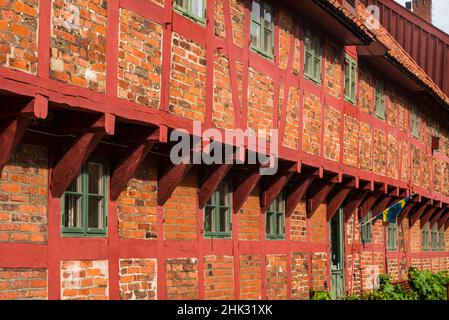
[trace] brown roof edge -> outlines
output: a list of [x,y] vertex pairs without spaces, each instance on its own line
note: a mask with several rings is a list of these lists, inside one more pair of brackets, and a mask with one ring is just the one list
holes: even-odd
[[314,0],[322,9],[332,14],[342,23],[347,27],[353,31],[367,46],[375,40],[373,36],[363,22],[359,21],[352,13],[345,8],[336,0]]
[[410,76],[410,78],[429,91],[432,96],[447,109],[449,110],[449,98],[427,74],[410,56],[405,50],[388,32],[379,22],[378,28],[374,28],[367,25],[367,18],[370,14],[364,5],[359,2],[356,9],[357,13],[357,17],[341,5],[339,1],[335,0],[314,0],[321,3],[325,3],[338,15],[343,15],[346,20],[350,20],[352,21],[351,25],[359,29],[360,32],[364,33],[369,33],[369,37],[384,46],[387,50],[385,58],[405,73]]

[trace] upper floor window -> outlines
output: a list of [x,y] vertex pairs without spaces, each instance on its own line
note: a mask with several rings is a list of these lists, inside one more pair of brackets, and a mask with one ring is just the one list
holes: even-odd
[[106,165],[104,161],[99,159],[91,159],[83,167],[80,174],[75,179],[64,194],[62,198],[62,230],[63,234],[71,236],[99,236],[107,234],[107,191],[107,180]]
[[411,116],[411,132],[412,136],[418,139],[419,139],[420,135],[420,121],[418,113],[416,108],[415,107],[412,109]]
[[266,239],[284,239],[285,235],[285,211],[284,196],[282,192],[276,199],[274,199],[270,206],[266,211]]
[[397,235],[397,222],[390,222],[388,225],[388,249],[391,250],[397,250],[398,246]]
[[273,9],[270,4],[266,1],[262,0],[253,0],[251,7],[251,48],[255,51],[269,58],[273,58],[274,54],[274,26],[273,19],[274,13]]
[[382,82],[378,81],[376,82],[375,95],[375,115],[379,118],[384,120],[385,118],[385,100],[384,87]]
[[197,22],[204,24],[206,20],[206,0],[174,0],[174,6],[175,10],[179,12],[185,16]]
[[345,86],[344,89],[345,95],[345,99],[350,102],[356,105],[357,95],[357,62],[352,58],[348,56],[346,56],[345,61],[345,70],[344,77],[345,83],[344,81]]
[[322,79],[322,56],[321,39],[309,31],[305,31],[305,39],[304,70],[305,77],[317,83],[321,83]]
[[372,217],[372,211],[369,211],[361,220],[362,225],[361,230],[361,238],[363,243],[371,243],[372,241],[372,223],[367,221],[370,221]]
[[422,225],[421,236],[422,246],[422,250],[425,251],[429,250],[430,240],[430,227],[429,223],[426,223],[423,227]]
[[229,184],[225,182],[222,182],[209,201],[205,206],[204,211],[204,229],[206,237],[217,237],[222,238],[231,237],[232,228],[231,213],[231,197]]

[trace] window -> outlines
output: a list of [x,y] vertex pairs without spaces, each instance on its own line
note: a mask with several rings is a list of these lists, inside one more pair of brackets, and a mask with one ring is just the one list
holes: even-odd
[[385,118],[385,99],[383,83],[379,81],[376,82],[375,97],[375,115],[379,118],[384,120]]
[[321,40],[310,32],[306,30],[305,35],[305,53],[304,57],[305,61],[305,65],[304,69],[305,77],[317,83],[321,83],[322,79],[322,57]]
[[272,203],[266,212],[266,239],[284,239],[285,231],[284,221],[285,219],[284,203],[283,194],[281,193]]
[[429,223],[427,223],[423,226],[422,227],[422,250],[425,251],[429,250],[430,230],[430,228]]
[[205,237],[213,237],[224,238],[231,237],[232,228],[230,198],[231,198],[229,184],[225,182],[222,182],[209,201],[205,206],[204,211],[204,225]]
[[444,225],[442,225],[439,230],[438,233],[438,242],[440,252],[445,250],[445,236]]
[[411,115],[411,132],[412,136],[418,139],[419,139],[420,135],[420,121],[418,113],[416,108],[413,108]]
[[346,56],[345,61],[345,72],[344,76],[345,84],[345,99],[350,102],[354,104],[356,104],[357,96],[357,85],[356,87],[357,79],[357,62],[352,58],[348,56]]
[[206,19],[206,0],[174,0],[174,6],[175,10],[187,17],[197,22],[204,24]]
[[390,222],[388,225],[388,250],[397,250],[398,247],[397,242],[397,222]]
[[251,48],[255,51],[269,58],[273,58],[274,54],[274,33],[273,14],[273,10],[271,6],[265,1],[259,0],[253,0],[251,7]]
[[107,181],[106,166],[105,162],[99,159],[93,159],[88,161],[78,176],[72,183],[64,194],[62,201],[62,231],[64,235],[73,236],[85,236],[89,237],[106,235],[107,231],[107,199],[106,195]]
[[362,218],[361,223],[363,224],[361,228],[361,234],[362,242],[365,243],[371,243],[372,241],[372,223],[367,223],[372,217],[372,211],[370,211]]
[[434,224],[431,229],[431,247],[433,251],[435,251],[439,250],[439,246],[438,242],[439,238],[439,233],[437,224]]

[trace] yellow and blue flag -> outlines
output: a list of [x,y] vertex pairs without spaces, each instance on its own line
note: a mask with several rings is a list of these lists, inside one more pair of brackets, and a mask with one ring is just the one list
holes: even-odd
[[415,194],[412,194],[384,210],[384,211],[378,214],[378,218],[383,220],[383,222],[392,222],[396,221],[397,218],[407,203]]

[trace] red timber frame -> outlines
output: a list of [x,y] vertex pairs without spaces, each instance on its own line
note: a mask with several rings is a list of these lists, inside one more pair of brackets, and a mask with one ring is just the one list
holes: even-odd
[[[165,1],[165,8],[150,1],[108,0],[107,77],[105,95],[61,83],[49,77],[51,0],[41,0],[39,8],[39,55],[37,76],[0,67],[0,89],[10,94],[30,99],[26,105],[19,104],[12,117],[0,117],[1,125],[0,140],[2,147],[7,146],[9,156],[25,134],[30,117],[46,118],[48,106],[62,105],[82,118],[88,113],[95,121],[82,122],[74,129],[78,137],[62,157],[49,152],[50,161],[48,207],[48,245],[0,243],[0,267],[13,267],[48,268],[48,299],[60,299],[60,260],[80,260],[109,259],[109,290],[111,299],[119,299],[119,258],[157,258],[158,289],[157,299],[165,299],[165,271],[164,262],[165,258],[198,257],[199,298],[204,299],[204,274],[203,255],[234,255],[234,286],[236,299],[240,298],[239,271],[239,254],[261,254],[261,299],[267,299],[266,276],[266,254],[287,254],[287,298],[291,299],[291,252],[305,252],[310,263],[313,252],[329,252],[329,240],[325,243],[297,242],[290,239],[291,216],[298,202],[303,198],[312,183],[323,184],[323,188],[311,196],[307,222],[308,227],[313,214],[320,204],[326,202],[330,192],[335,188],[338,196],[329,203],[328,218],[332,216],[344,200],[348,200],[344,218],[349,219],[359,206],[362,215],[371,209],[383,210],[403,193],[419,192],[419,201],[408,209],[412,217],[420,216],[433,199],[448,204],[449,198],[413,185],[411,181],[402,181],[345,165],[343,159],[344,115],[340,124],[341,153],[337,162],[324,158],[324,106],[329,105],[346,115],[371,125],[374,144],[374,128],[401,137],[428,153],[424,145],[406,133],[344,101],[344,91],[339,99],[327,93],[324,85],[319,86],[304,78],[302,62],[300,76],[292,74],[294,39],[292,35],[290,54],[286,71],[279,68],[279,60],[269,61],[250,50],[250,0],[245,0],[244,47],[240,48],[233,43],[230,0],[223,0],[226,35],[225,40],[214,35],[214,7],[212,1],[207,1],[207,24],[205,28],[173,12],[172,1]],[[291,166],[284,172],[279,172],[262,192],[262,206],[266,206],[282,189],[286,187],[286,233],[284,241],[266,241],[264,219],[260,219],[260,241],[239,241],[238,213],[244,202],[260,181],[261,177],[257,172],[249,171],[235,187],[233,197],[234,206],[232,239],[215,241],[203,238],[200,233],[195,241],[173,241],[164,239],[163,205],[191,167],[187,165],[172,166],[160,177],[158,195],[157,240],[120,239],[117,228],[118,223],[117,197],[142,161],[155,145],[167,142],[167,128],[182,128],[193,134],[192,121],[168,113],[170,89],[171,47],[171,32],[177,33],[207,48],[207,88],[205,129],[212,127],[213,53],[218,50],[228,54],[235,116],[235,128],[247,129],[249,66],[273,78],[275,87],[273,121],[283,137],[285,128],[289,87],[300,85],[300,114],[302,114],[304,91],[319,96],[322,107],[321,124],[321,150],[317,156],[302,151],[302,138],[299,134],[299,146],[297,151],[280,146],[279,157]],[[149,127],[139,134],[140,142],[131,145],[111,173],[108,238],[62,238],[61,233],[61,205],[60,196],[103,137],[116,134],[114,129],[118,122]],[[128,9],[163,25],[163,41],[161,93],[161,106],[159,111],[117,98],[118,36],[120,7]],[[200,208],[219,181],[232,169],[221,165],[213,174],[214,178],[206,181],[200,187]],[[243,62],[242,101],[238,98],[237,61]],[[408,253],[408,258],[435,257],[447,257],[447,252]],[[279,57],[279,25],[275,22],[275,57]],[[383,252],[383,246],[373,245],[364,248],[360,245],[355,248],[358,252],[365,250]],[[285,85],[284,105],[279,106],[279,86]],[[447,225],[449,214],[442,212],[438,224]],[[198,209],[198,231],[203,227],[202,210]],[[422,199],[427,200],[417,212],[412,211]],[[404,257],[403,253],[389,252],[388,257]],[[1,153],[0,168],[9,160]],[[301,57],[304,50],[303,31],[301,27]],[[436,158],[449,162],[449,157],[435,154]],[[287,185],[296,175],[299,181],[294,185]],[[303,132],[302,118],[298,124],[298,132]],[[341,60],[342,69],[345,53],[342,49]],[[309,283],[312,269],[308,262]],[[323,84],[326,74],[323,63]],[[347,245],[346,252],[354,248]],[[326,282],[330,285],[330,273]],[[299,22],[307,24],[298,17]]]

